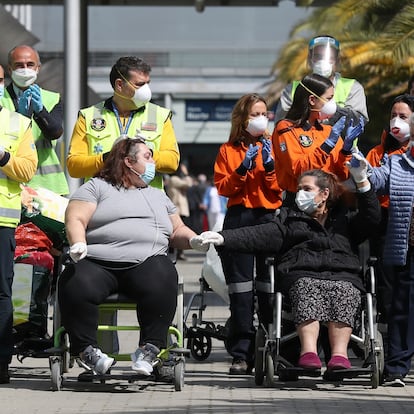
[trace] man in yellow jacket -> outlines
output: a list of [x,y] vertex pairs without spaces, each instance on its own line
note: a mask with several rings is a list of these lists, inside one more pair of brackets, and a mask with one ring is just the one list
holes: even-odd
[[9,383],[8,367],[11,361],[13,353],[13,339],[12,335],[13,323],[12,286],[14,271],[15,229],[19,223],[21,210],[20,183],[29,182],[36,172],[38,159],[31,128],[31,123],[30,119],[0,106],[0,384]]
[[159,188],[163,188],[162,174],[171,174],[177,170],[180,156],[174,131],[171,120],[171,111],[150,102],[151,92],[149,85],[151,66],[138,57],[128,56],[119,58],[112,68],[109,77],[114,93],[112,97],[87,108],[81,109],[72,134],[67,162],[68,173],[75,178],[88,178],[93,176],[101,167],[115,140],[121,136],[126,136],[131,138],[138,137],[145,139],[146,144],[152,151],[156,166],[156,176],[150,185]]

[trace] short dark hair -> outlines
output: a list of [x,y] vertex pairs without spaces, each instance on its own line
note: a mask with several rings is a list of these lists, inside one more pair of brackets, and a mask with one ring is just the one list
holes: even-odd
[[151,71],[151,66],[142,59],[138,57],[134,56],[120,57],[112,67],[109,78],[112,86],[114,88],[116,79],[123,78],[123,80],[130,80],[130,71],[135,71],[142,72],[148,75]]

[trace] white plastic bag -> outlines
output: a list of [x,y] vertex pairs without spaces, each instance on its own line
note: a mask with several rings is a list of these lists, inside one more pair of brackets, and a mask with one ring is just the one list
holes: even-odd
[[[207,253],[203,264],[202,271],[202,276],[206,281],[213,291],[219,295],[228,305],[229,303],[228,289],[225,280],[224,273],[223,273],[221,261],[214,246],[211,245]],[[212,231],[221,231],[223,224],[223,219],[216,223]]]

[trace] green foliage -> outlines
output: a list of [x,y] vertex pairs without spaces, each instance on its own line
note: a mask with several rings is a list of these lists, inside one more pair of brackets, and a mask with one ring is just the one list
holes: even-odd
[[341,46],[341,72],[344,76],[357,79],[364,87],[366,91],[370,121],[366,129],[367,141],[377,143],[383,126],[388,122],[391,100],[397,95],[405,92],[407,81],[414,69],[414,2],[410,0],[338,0],[330,6],[316,9],[308,20],[299,22],[291,31],[291,38],[281,51],[272,69],[275,80],[269,87],[267,97],[270,104],[277,101],[286,83],[296,79],[300,79],[310,70],[307,66],[307,51],[309,40],[316,35],[328,34],[338,39]]

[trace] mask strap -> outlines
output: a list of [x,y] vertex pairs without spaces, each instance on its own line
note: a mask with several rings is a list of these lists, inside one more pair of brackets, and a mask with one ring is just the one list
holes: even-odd
[[323,98],[322,98],[316,94],[303,84],[301,80],[299,83],[299,84],[312,95],[316,97],[322,101],[322,102],[327,103],[328,101]]
[[118,69],[117,67],[116,70],[120,77],[131,86],[136,90],[139,89],[137,88],[128,80],[122,75]]

